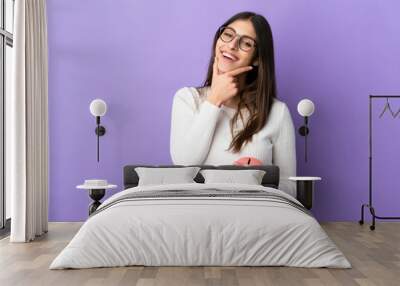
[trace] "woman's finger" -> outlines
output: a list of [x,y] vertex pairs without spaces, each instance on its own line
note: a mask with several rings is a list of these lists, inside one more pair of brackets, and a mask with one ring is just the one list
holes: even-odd
[[227,72],[226,74],[230,76],[235,76],[245,72],[249,71],[254,67],[250,66],[246,66],[244,67],[240,67],[234,70]]

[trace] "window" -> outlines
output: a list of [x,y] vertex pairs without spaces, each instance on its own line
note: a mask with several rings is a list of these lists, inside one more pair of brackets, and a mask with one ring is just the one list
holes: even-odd
[[9,220],[11,215],[10,208],[10,194],[6,191],[4,178],[5,178],[4,158],[5,154],[5,127],[4,129],[5,101],[6,95],[11,92],[11,70],[13,63],[13,55],[12,51],[13,43],[13,33],[14,11],[14,0],[0,0],[0,76],[0,228],[4,230],[5,226],[9,226]]

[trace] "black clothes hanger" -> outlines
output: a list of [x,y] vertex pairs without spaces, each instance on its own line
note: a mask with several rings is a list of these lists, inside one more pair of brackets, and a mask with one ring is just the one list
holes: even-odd
[[389,110],[389,111],[393,118],[396,118],[400,113],[400,108],[395,114],[392,110],[389,102],[389,98],[386,98],[386,102],[384,108],[379,117],[380,118],[384,115],[387,110]]

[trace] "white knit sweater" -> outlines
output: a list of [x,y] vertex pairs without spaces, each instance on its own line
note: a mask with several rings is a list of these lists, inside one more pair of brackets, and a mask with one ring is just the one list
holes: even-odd
[[[170,149],[171,157],[174,164],[185,165],[201,164],[206,165],[231,165],[245,161],[251,164],[276,165],[280,168],[280,189],[294,196],[296,192],[295,183],[288,180],[288,176],[296,176],[296,163],[295,134],[294,127],[289,110],[286,104],[278,100],[274,99],[268,119],[263,129],[253,135],[252,141],[243,146],[239,154],[227,150],[232,140],[230,128],[230,120],[235,113],[235,109],[223,105],[219,107],[205,100],[210,87],[197,89],[193,87],[184,87],[177,91],[173,100],[171,126]],[[243,122],[239,119],[234,130],[234,134],[243,128]],[[248,115],[247,111],[243,113],[245,121]]]

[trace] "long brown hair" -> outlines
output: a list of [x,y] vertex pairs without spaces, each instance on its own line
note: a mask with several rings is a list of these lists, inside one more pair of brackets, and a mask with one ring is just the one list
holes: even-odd
[[[258,66],[247,72],[246,77],[245,86],[239,96],[239,103],[235,114],[230,122],[231,131],[233,138],[228,150],[232,149],[236,153],[240,151],[243,145],[252,140],[252,136],[262,129],[267,121],[273,99],[277,97],[276,92],[275,67],[274,59],[273,40],[272,32],[268,21],[261,15],[251,12],[242,12],[233,16],[220,26],[226,26],[237,20],[250,20],[255,30],[257,43],[254,57],[258,59]],[[214,37],[207,75],[202,87],[210,86],[212,81],[213,71],[213,64],[215,56],[215,46],[220,34],[218,29]],[[244,124],[244,128],[235,135],[233,133],[234,125],[240,116],[243,122],[242,108],[246,108],[249,113],[248,121]]]

